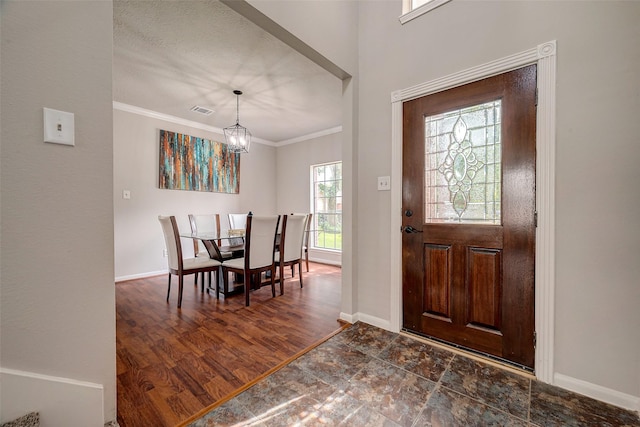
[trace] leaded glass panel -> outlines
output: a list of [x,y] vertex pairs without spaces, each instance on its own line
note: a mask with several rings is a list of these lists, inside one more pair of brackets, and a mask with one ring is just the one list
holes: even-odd
[[425,222],[430,223],[452,222],[469,223],[500,224],[501,190],[501,100],[495,100],[490,102],[425,118]]

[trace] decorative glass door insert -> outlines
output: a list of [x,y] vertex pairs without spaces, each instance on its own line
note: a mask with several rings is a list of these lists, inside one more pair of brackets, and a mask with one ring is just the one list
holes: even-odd
[[501,224],[501,100],[489,102],[432,116],[425,117],[425,223],[454,222],[458,223]]

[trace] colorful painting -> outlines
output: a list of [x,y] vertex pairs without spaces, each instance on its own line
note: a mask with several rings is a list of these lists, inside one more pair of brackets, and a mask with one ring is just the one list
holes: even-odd
[[226,144],[205,139],[168,131],[160,130],[159,171],[159,189],[177,189],[184,190],[228,193],[239,194],[240,154],[231,152]]

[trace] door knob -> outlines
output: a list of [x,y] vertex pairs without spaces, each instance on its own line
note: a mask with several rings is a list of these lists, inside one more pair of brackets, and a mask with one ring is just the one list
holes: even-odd
[[408,234],[421,233],[422,233],[422,230],[415,229],[414,227],[410,226],[406,226],[403,231]]

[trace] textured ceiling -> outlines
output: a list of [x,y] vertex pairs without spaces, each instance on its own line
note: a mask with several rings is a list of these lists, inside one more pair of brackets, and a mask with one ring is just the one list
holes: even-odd
[[[245,93],[240,98],[240,124],[248,128],[255,137],[272,142],[280,142],[336,127],[341,125],[341,80],[218,1],[114,0],[114,15],[113,97],[115,101],[220,128],[236,124],[236,98],[232,91],[237,88]],[[215,111],[212,115],[206,116],[190,111],[195,104]]]

